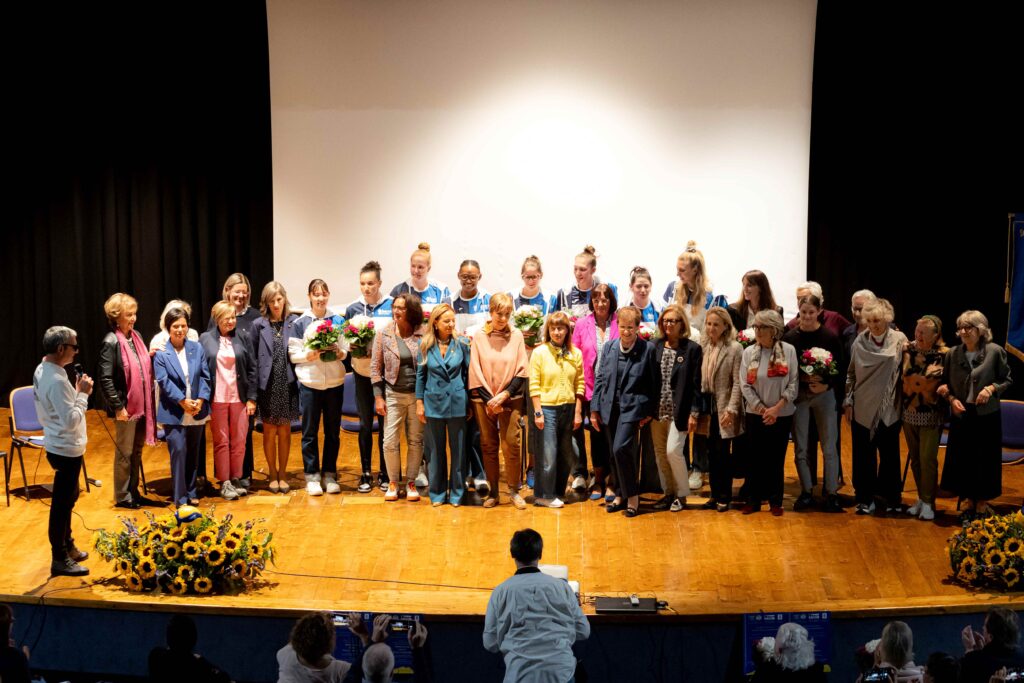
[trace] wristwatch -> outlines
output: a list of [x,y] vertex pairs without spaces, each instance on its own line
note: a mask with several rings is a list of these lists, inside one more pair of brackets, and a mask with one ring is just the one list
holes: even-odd
[[542,417],[543,415],[542,411],[541,411],[537,410],[539,411],[534,411],[534,417],[537,418]]

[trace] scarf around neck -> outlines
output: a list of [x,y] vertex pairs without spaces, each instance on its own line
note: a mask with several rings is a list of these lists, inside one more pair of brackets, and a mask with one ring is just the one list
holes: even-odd
[[[132,330],[132,341],[135,351],[134,355],[130,351],[127,338],[120,329],[115,329],[124,370],[127,390],[126,407],[129,418],[133,420],[144,419],[146,424],[145,445],[156,445],[153,380],[150,359],[142,338],[136,330]],[[141,367],[141,375],[138,371],[138,367],[131,362],[131,355],[136,356]]]

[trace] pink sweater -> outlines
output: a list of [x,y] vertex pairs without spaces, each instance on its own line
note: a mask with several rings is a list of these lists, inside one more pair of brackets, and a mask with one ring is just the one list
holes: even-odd
[[488,333],[482,328],[473,335],[469,375],[469,390],[482,387],[493,396],[505,389],[514,377],[528,378],[528,362],[523,335],[518,329],[511,329],[511,334]]

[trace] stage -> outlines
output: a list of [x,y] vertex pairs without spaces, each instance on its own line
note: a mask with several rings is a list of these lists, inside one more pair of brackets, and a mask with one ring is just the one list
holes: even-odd
[[[764,511],[750,516],[693,509],[677,513],[648,511],[634,519],[606,513],[602,505],[586,500],[557,510],[534,507],[519,512],[504,498],[494,510],[474,505],[431,507],[425,496],[417,503],[386,503],[379,489],[365,495],[354,491],[359,475],[356,437],[343,432],[339,472],[342,494],[308,497],[302,486],[298,434],[294,435],[290,462],[292,490],[287,496],[269,493],[262,473],[255,474],[255,493],[233,502],[204,497],[201,509],[215,505],[217,514],[232,513],[236,519],[265,518],[278,549],[278,561],[256,590],[239,596],[155,596],[127,592],[111,566],[94,555],[86,563],[92,572],[87,578],[50,578],[46,523],[49,494],[41,485],[50,482],[53,472],[38,451],[25,450],[32,500],[14,494],[0,516],[0,544],[4,549],[0,572],[0,601],[34,603],[43,595],[48,604],[112,609],[209,611],[283,616],[310,609],[399,610],[478,620],[485,612],[490,590],[514,571],[507,542],[514,530],[531,526],[545,537],[544,563],[568,565],[570,578],[579,581],[588,613],[592,596],[638,594],[668,601],[667,618],[722,618],[755,611],[826,610],[848,616],[975,611],[1009,598],[965,589],[949,582],[945,541],[956,524],[955,499],[940,498],[938,524],[903,518],[860,517],[853,514],[795,513],[790,509],[798,488],[791,454],[787,461],[786,513],[778,519]],[[90,410],[87,470],[104,485],[82,493],[72,525],[80,547],[87,548],[94,528],[118,529],[122,512],[142,520],[142,513],[112,507],[112,422],[98,411]],[[146,448],[143,458],[152,498],[166,499],[170,484],[166,447]],[[1024,495],[1024,468],[1004,467],[1003,495],[998,507],[1011,511]],[[844,430],[844,496],[851,496],[848,434]],[[257,470],[264,464],[260,434],[255,436]],[[11,485],[21,494],[20,470],[15,461]],[[691,509],[703,502],[707,488],[689,497]],[[903,495],[905,503],[915,500],[912,476]],[[5,409],[0,444],[9,447]],[[213,472],[211,445],[207,471]]]

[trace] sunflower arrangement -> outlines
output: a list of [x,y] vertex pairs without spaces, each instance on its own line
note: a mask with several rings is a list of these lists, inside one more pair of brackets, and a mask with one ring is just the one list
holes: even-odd
[[157,591],[179,595],[191,592],[201,594],[224,592],[235,593],[245,591],[276,557],[272,532],[258,527],[264,519],[235,522],[230,514],[218,519],[212,506],[207,516],[185,505],[177,513],[158,516],[145,512],[146,523],[140,526],[134,518],[122,517],[123,530],[117,531],[100,530],[94,534],[93,544],[98,554],[106,560],[114,563],[117,571],[123,578],[125,587],[134,592]]
[[971,586],[992,588],[1000,590],[1021,590],[1024,586],[1020,581],[1024,570],[1024,514],[1017,512],[1010,515],[990,517],[969,522],[949,538],[947,547],[953,578],[960,583]]

